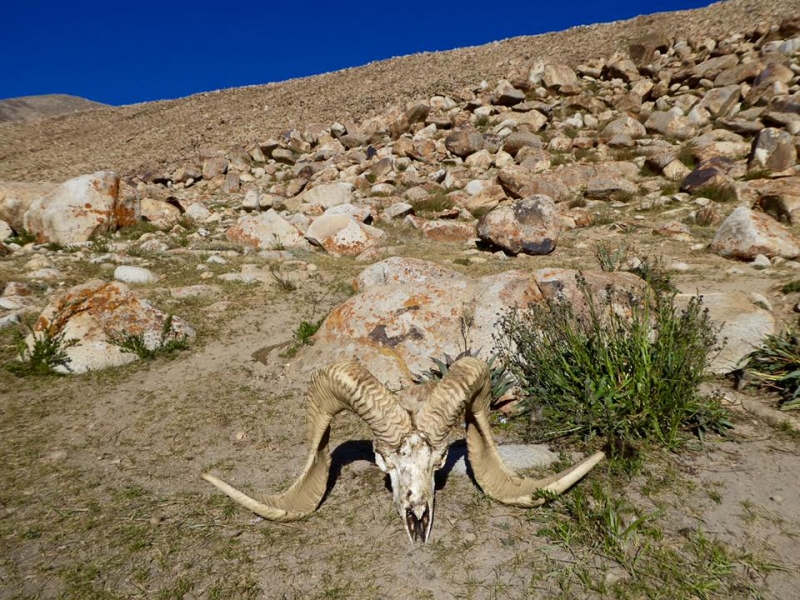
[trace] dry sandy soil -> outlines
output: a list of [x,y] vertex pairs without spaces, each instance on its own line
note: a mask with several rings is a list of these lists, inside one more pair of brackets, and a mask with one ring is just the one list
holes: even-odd
[[[304,380],[296,374],[296,360],[280,356],[300,321],[316,319],[347,296],[347,285],[362,266],[351,260],[308,256],[321,273],[291,293],[231,283],[218,297],[176,301],[157,286],[143,291],[153,302],[199,325],[199,342],[175,357],[92,374],[59,379],[20,379],[0,370],[2,460],[0,464],[0,598],[617,598],[793,598],[798,584],[800,518],[798,436],[762,414],[776,399],[735,393],[725,379],[711,383],[733,402],[759,406],[759,417],[734,405],[735,432],[726,439],[711,437],[702,445],[693,442],[676,454],[649,452],[641,473],[631,480],[600,468],[562,500],[529,512],[489,502],[468,478],[442,471],[432,544],[412,548],[393,509],[388,484],[372,461],[368,430],[351,415],[339,417],[333,428],[334,467],[329,494],[318,512],[306,520],[288,524],[261,523],[198,478],[209,469],[248,491],[276,492],[293,481],[305,461]],[[573,231],[552,256],[509,260],[500,268],[595,267],[583,244],[626,235],[598,230]],[[676,280],[682,289],[726,290],[731,284],[725,259],[699,252],[688,259],[697,268]],[[405,233],[406,255],[420,257],[436,252],[443,264],[475,275],[497,269],[498,265],[458,266],[459,245],[433,244]],[[789,273],[754,274],[750,285],[774,301],[778,315],[788,316],[788,306],[776,289]],[[199,258],[175,256],[160,266],[173,283],[189,283]],[[633,237],[642,248],[686,259],[684,245],[643,234]],[[497,424],[499,443],[520,441],[523,426]],[[3,360],[11,359],[10,334],[3,337]],[[589,498],[581,513],[574,507],[577,497]],[[76,271],[67,275],[81,281],[88,274]],[[464,454],[456,436],[453,454]],[[629,528],[640,515],[647,521]]]
[[[351,415],[338,417],[333,430],[334,466],[330,490],[318,513],[289,525],[259,522],[199,478],[208,469],[247,491],[280,491],[298,475],[306,458],[303,395],[307,381],[296,372],[296,358],[282,357],[300,321],[319,319],[351,293],[349,284],[364,264],[312,254],[301,258],[317,265],[319,273],[294,291],[229,283],[214,297],[176,300],[159,284],[140,289],[156,306],[182,316],[198,328],[198,342],[174,356],[91,374],[58,378],[18,378],[0,368],[0,600],[27,598],[700,598],[793,600],[800,590],[800,506],[797,420],[775,410],[775,397],[735,392],[724,378],[709,384],[726,396],[736,428],[729,437],[690,443],[675,453],[647,452],[641,472],[631,479],[601,466],[567,496],[539,509],[519,510],[488,501],[468,478],[443,470],[439,479],[433,542],[412,548],[393,509],[388,483],[372,461],[367,429]],[[438,92],[502,74],[516,58],[554,57],[573,63],[605,53],[652,25],[683,31],[724,31],[743,18],[750,22],[799,12],[800,3],[739,0],[692,13],[660,16],[439,54],[419,55],[285,84],[205,94],[183,100],[96,111],[25,124],[0,126],[0,179],[61,179],[107,166],[126,172],[181,156],[197,143],[243,142],[272,135],[292,124],[369,116],[394,99]],[[692,264],[691,272],[673,276],[681,290],[722,291],[741,288],[743,278],[730,276],[731,265],[748,270],[747,289],[767,296],[782,324],[795,320],[790,309],[800,298],[779,293],[780,286],[799,277],[790,264],[759,272],[704,252],[690,253],[686,244],[651,235],[647,226],[624,233],[601,227],[570,231],[552,255],[465,265],[461,246],[425,241],[418,233],[389,229],[389,243],[402,247],[402,255],[427,258],[474,275],[510,268],[597,268],[590,247],[598,241],[632,241],[645,253]],[[200,283],[197,266],[205,257],[189,253],[159,257],[158,270],[170,287]],[[101,273],[86,261],[64,267],[66,285],[81,283]],[[521,441],[525,423],[496,422],[499,443]],[[18,259],[0,262],[0,282],[15,280],[22,267]],[[12,334],[0,331],[0,363],[14,357]],[[230,270],[267,259],[238,256],[223,269]],[[714,235],[710,227],[691,231],[701,243]],[[453,454],[464,453],[456,438]]]
[[107,107],[107,105],[71,95],[59,94],[48,94],[50,95],[29,96],[0,100],[0,123],[7,122],[21,122],[34,120],[93,109]]

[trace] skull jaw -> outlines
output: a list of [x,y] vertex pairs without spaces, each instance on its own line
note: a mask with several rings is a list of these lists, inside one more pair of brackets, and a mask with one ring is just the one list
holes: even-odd
[[406,531],[412,544],[421,543],[427,543],[429,538],[433,523],[433,510],[432,503],[427,503],[423,506],[415,509],[409,508],[405,509],[404,519],[404,523]]
[[389,475],[391,482],[395,507],[403,522],[411,543],[426,543],[430,537],[433,522],[435,482],[433,474],[445,464],[448,448],[431,448],[423,434],[415,432],[405,438],[399,449],[388,452],[381,448],[375,447],[376,463],[380,469]]

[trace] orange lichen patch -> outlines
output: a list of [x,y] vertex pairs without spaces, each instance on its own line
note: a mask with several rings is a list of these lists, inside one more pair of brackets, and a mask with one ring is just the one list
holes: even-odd
[[125,227],[133,225],[137,222],[136,212],[134,208],[120,201],[116,201],[112,209],[112,223],[114,223],[116,227]]
[[226,236],[232,241],[243,243],[256,247],[260,247],[260,240],[256,237],[245,233],[237,224],[226,231]]
[[411,309],[419,308],[420,307],[431,302],[430,296],[422,294],[423,295],[413,295],[403,302],[403,307]]

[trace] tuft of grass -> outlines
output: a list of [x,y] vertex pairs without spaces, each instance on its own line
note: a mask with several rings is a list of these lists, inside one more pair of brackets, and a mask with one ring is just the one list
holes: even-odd
[[185,335],[178,336],[172,331],[173,315],[168,315],[163,322],[159,338],[155,344],[148,344],[144,334],[132,334],[128,332],[120,332],[109,337],[109,341],[126,352],[132,353],[143,359],[152,360],[159,356],[170,356],[177,352],[188,348],[188,342]]
[[721,203],[726,203],[733,202],[737,199],[735,190],[731,185],[721,184],[709,184],[697,190],[694,194],[694,196],[707,198],[713,201]]
[[297,285],[292,281],[288,278],[283,276],[279,273],[278,268],[273,265],[271,265],[269,269],[270,274],[276,282],[280,290],[286,292],[292,292],[297,290]]
[[772,172],[768,169],[756,169],[747,172],[742,179],[745,181],[749,181],[761,179],[770,178]]
[[663,263],[663,258],[656,256],[647,256],[640,258],[635,267],[630,267],[630,256],[634,249],[625,242],[613,246],[607,243],[600,242],[595,245],[594,252],[595,257],[599,264],[602,271],[609,272],[625,271],[633,273],[648,283],[650,287],[658,291],[667,292],[675,290],[668,272]]
[[15,333],[15,343],[18,359],[5,365],[6,370],[19,377],[34,376],[59,376],[63,374],[55,369],[61,367],[69,370],[70,359],[65,351],[79,342],[75,339],[65,339],[65,332],[61,330],[52,330],[48,328],[40,332],[35,331],[31,326],[26,327],[34,339],[31,347],[26,343],[26,337],[19,329]]
[[697,162],[694,156],[694,148],[692,144],[687,142],[681,145],[676,154],[676,159],[682,162],[687,168],[693,169],[697,166]]
[[594,255],[602,271],[607,272],[614,272],[626,270],[628,263],[630,247],[628,243],[624,242],[615,246],[604,242],[598,242],[594,248]]
[[146,233],[154,233],[160,230],[147,220],[141,220],[134,224],[121,228],[116,232],[115,236],[124,240],[136,240]]
[[424,213],[436,213],[451,209],[454,205],[452,199],[448,197],[445,190],[437,190],[436,192],[423,199],[418,200],[411,202],[414,209],[417,214]]
[[559,299],[532,305],[525,309],[514,308],[501,315],[498,343],[500,357],[524,391],[523,409],[532,414],[540,410],[542,419],[531,422],[531,434],[540,440],[566,437],[601,438],[606,442],[613,459],[623,459],[637,442],[677,448],[690,431],[702,438],[709,429],[723,434],[731,425],[717,399],[700,396],[697,386],[705,380],[705,370],[717,345],[718,327],[712,323],[700,296],[693,298],[682,312],[675,306],[675,293],[654,289],[642,299],[631,298],[629,318],[611,308],[612,288],[597,298],[581,274],[577,284],[587,309],[583,315],[576,314],[570,301]]
[[781,289],[783,294],[789,294],[791,293],[800,292],[800,280],[795,280],[784,285]]
[[15,232],[15,234],[6,240],[9,243],[15,243],[21,246],[31,243],[35,243],[37,240],[36,235],[23,228]]
[[664,185],[661,189],[661,194],[665,196],[670,196],[679,193],[679,186],[677,182],[669,182]]
[[786,329],[779,334],[769,334],[763,341],[761,347],[748,354],[744,359],[744,369],[750,376],[752,381],[760,388],[765,388],[780,394],[782,401],[781,410],[800,410],[800,337],[790,329]]
[[280,355],[285,358],[291,358],[295,356],[300,348],[305,345],[313,345],[313,337],[318,331],[325,319],[325,316],[316,321],[312,321],[302,320],[295,330],[293,335],[295,342]]

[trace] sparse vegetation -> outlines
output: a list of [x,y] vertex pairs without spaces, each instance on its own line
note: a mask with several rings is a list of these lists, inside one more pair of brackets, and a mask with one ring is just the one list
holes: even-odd
[[79,340],[71,339],[65,339],[65,332],[56,328],[48,328],[38,331],[28,325],[26,329],[31,337],[32,344],[29,346],[26,340],[27,336],[19,330],[15,331],[15,343],[18,360],[14,360],[6,364],[5,368],[10,372],[20,377],[61,375],[57,368],[69,370],[70,360],[66,352],[67,349],[77,344]]
[[415,213],[423,215],[438,213],[452,208],[454,204],[452,200],[444,189],[440,189],[425,198],[409,202],[414,206]]
[[275,281],[279,289],[284,292],[292,292],[297,290],[297,285],[289,278],[281,274],[277,266],[271,264],[269,270],[271,276]]
[[709,184],[701,188],[694,193],[695,196],[707,198],[713,201],[721,203],[735,202],[737,198],[735,189],[731,185],[723,184]]
[[783,286],[781,290],[783,294],[789,294],[793,293],[800,292],[800,280],[796,280],[788,283]]
[[[487,362],[490,370],[492,397],[494,400],[498,400],[516,385],[516,381],[512,375],[494,355]],[[458,360],[467,356],[478,356],[478,352],[468,349],[455,356],[451,356],[445,353],[442,359],[430,357],[435,366],[425,372],[416,375],[415,381],[419,383],[430,381],[440,381],[449,371],[451,366]]]
[[11,237],[7,239],[7,242],[12,243],[22,246],[26,245],[30,243],[35,243],[37,239],[35,235],[25,229],[20,229],[19,231],[15,231]]
[[159,337],[155,340],[148,340],[143,333],[134,334],[124,331],[110,337],[109,341],[120,348],[125,352],[136,354],[139,358],[150,360],[160,356],[171,356],[175,353],[188,348],[188,342],[185,335],[177,335],[172,331],[173,315],[168,315],[164,320]]
[[758,386],[780,394],[781,400],[781,410],[800,410],[800,338],[792,329],[786,329],[777,335],[771,334],[766,337],[759,348],[750,353],[745,359],[744,369]]
[[293,332],[294,343],[285,350],[281,355],[286,358],[294,357],[302,346],[307,345],[313,345],[313,337],[318,331],[325,319],[325,316],[315,321],[303,320]]
[[541,419],[532,420],[530,433],[539,440],[567,437],[602,438],[616,458],[624,456],[636,443],[650,443],[673,448],[679,445],[689,430],[701,436],[708,431],[723,433],[730,425],[717,399],[700,396],[698,390],[713,351],[717,348],[717,327],[712,323],[700,297],[694,297],[683,311],[676,307],[674,294],[655,290],[641,298],[631,298],[628,317],[611,308],[613,290],[608,288],[604,294],[593,294],[584,278],[579,277],[578,284],[586,310],[578,312],[568,301],[556,300],[506,312],[500,322],[502,334],[496,339],[501,359],[520,384],[525,394],[525,406],[529,414],[541,413]]
[[697,166],[697,162],[694,156],[694,148],[692,144],[688,142],[681,145],[676,154],[676,159],[683,163],[688,169],[693,169]]

